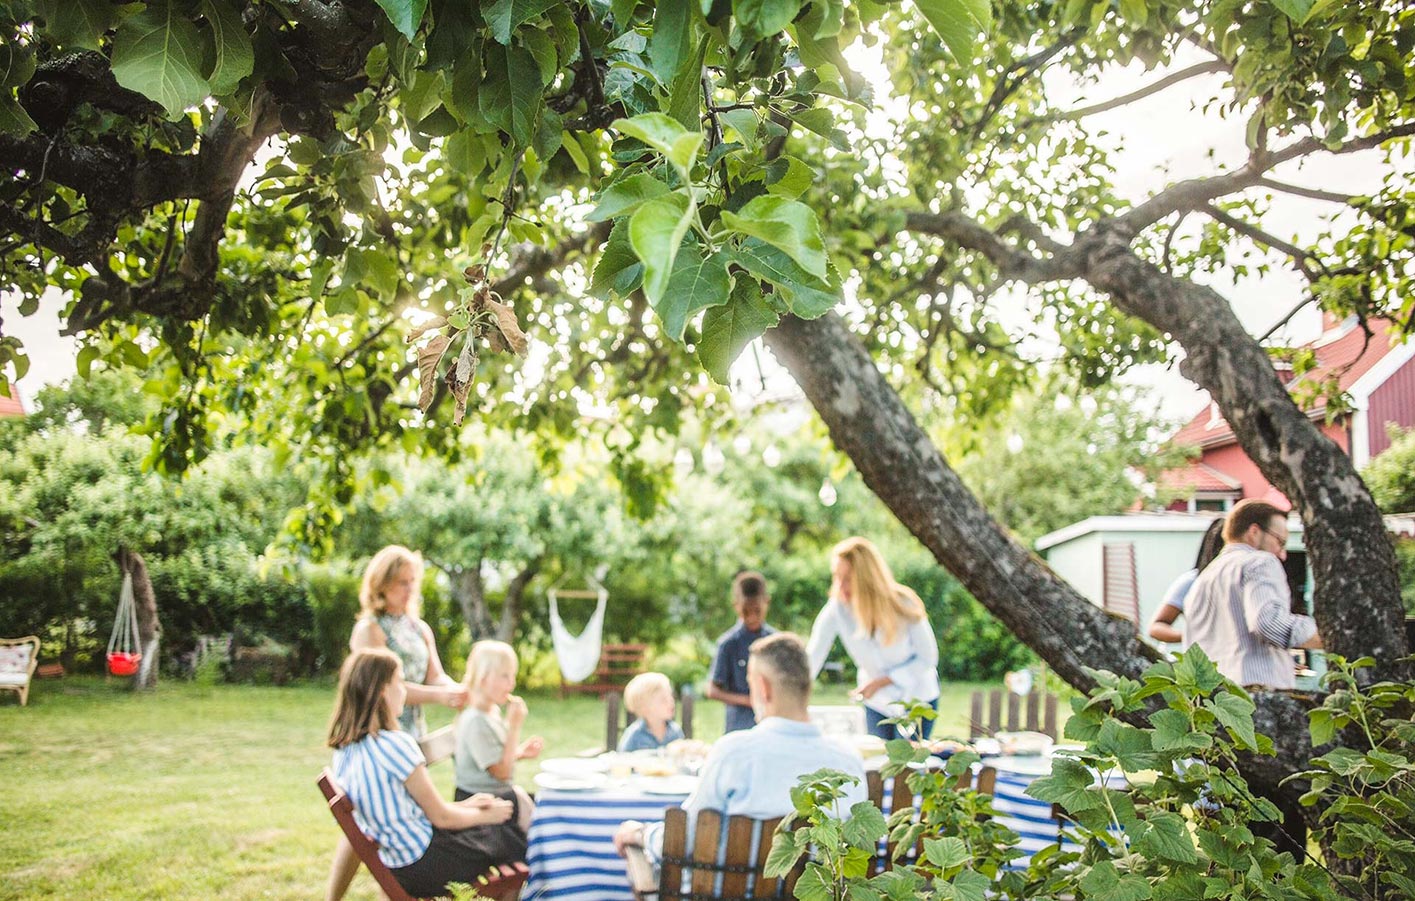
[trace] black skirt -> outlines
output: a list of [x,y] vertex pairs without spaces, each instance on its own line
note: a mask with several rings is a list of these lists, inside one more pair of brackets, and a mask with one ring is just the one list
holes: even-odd
[[[526,834],[517,826],[516,795],[509,789],[495,796],[512,801],[513,811],[509,820],[503,824],[478,826],[457,830],[447,830],[434,826],[432,838],[428,848],[419,860],[406,866],[390,869],[396,880],[412,897],[423,898],[444,895],[449,882],[466,883],[475,886],[479,877],[487,876],[492,866],[524,860],[527,846]],[[458,801],[467,796],[458,791]]]

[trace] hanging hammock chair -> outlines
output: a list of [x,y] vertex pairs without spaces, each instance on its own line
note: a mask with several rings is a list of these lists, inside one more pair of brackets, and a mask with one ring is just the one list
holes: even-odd
[[[603,622],[608,594],[607,589],[595,579],[590,578],[591,589],[562,590],[552,586],[547,592],[552,642],[564,681],[568,683],[579,683],[595,673],[601,654]],[[596,598],[598,603],[582,632],[577,636],[570,633],[560,615],[557,600],[561,598]]]
[[125,572],[122,584],[115,622],[107,648],[106,660],[109,672],[116,677],[129,677],[137,674],[142,658],[138,643],[138,623],[131,574]]

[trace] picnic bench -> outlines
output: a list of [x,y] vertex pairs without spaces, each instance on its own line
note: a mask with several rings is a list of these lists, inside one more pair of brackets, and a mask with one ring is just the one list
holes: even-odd
[[647,644],[604,644],[601,649],[598,664],[594,673],[584,681],[576,683],[566,682],[562,674],[561,687],[561,698],[568,692],[605,695],[614,692],[622,692],[625,685],[635,676],[643,672],[644,663],[648,648]]
[[[1019,695],[1004,689],[993,689],[989,691],[974,691],[971,696],[969,717],[970,739],[992,736],[999,732],[1030,731],[1044,733],[1054,740],[1060,737],[1057,726],[1058,697],[1050,693],[1031,693],[1026,696],[1025,708]],[[1003,718],[1004,697],[1007,717]],[[986,698],[986,714],[984,707]]]

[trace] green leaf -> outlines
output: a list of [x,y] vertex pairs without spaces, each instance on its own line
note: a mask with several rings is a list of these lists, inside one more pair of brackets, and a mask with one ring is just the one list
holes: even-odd
[[664,294],[652,305],[664,325],[665,335],[682,344],[687,323],[700,310],[725,304],[729,299],[730,282],[724,254],[718,252],[704,258],[696,245],[689,242],[680,247],[674,259],[673,269]]
[[819,279],[807,272],[782,251],[753,237],[733,251],[733,259],[750,273],[773,284],[777,289],[792,314],[804,319],[817,318],[832,309],[840,299],[839,283]]
[[219,96],[233,92],[241,80],[252,73],[254,64],[254,54],[251,39],[245,28],[239,13],[222,0],[203,0],[202,10],[213,33],[215,52],[215,61],[208,79],[212,93]]
[[1208,735],[1194,730],[1188,717],[1181,711],[1170,709],[1161,709],[1150,716],[1150,724],[1153,729],[1150,738],[1153,749],[1158,752],[1180,752],[1204,750],[1212,745],[1212,738]]
[[629,240],[629,220],[625,219],[615,224],[591,277],[591,295],[603,299],[612,294],[625,298],[639,285],[645,268],[639,260]]
[[678,250],[695,214],[695,205],[689,196],[675,192],[650,201],[638,209],[629,220],[629,238],[635,252],[645,267],[643,289],[651,305],[657,306],[667,287]]
[[371,295],[385,302],[393,299],[398,289],[401,279],[396,263],[383,253],[373,250],[354,248],[348,251],[345,270],[342,280],[343,284],[362,288]]
[[[766,185],[768,193],[794,200],[809,189],[814,180],[815,172],[800,160],[785,154],[771,163],[768,168],[774,176]],[[774,171],[779,168],[779,172]]]
[[428,0],[376,0],[396,29],[410,41],[414,40],[428,4]]
[[830,901],[834,896],[833,891],[834,885],[830,873],[818,863],[813,862],[808,865],[795,887],[795,898],[799,901]]
[[679,172],[685,181],[689,179],[691,168],[703,139],[702,131],[690,131],[679,122],[666,114],[654,112],[615,121],[611,126],[624,135],[638,139],[663,155]]
[[36,11],[45,22],[44,34],[65,47],[100,50],[100,39],[119,19],[119,9],[109,0],[37,0]]
[[836,36],[842,31],[844,20],[844,5],[843,0],[821,0],[816,5],[820,8],[822,20],[813,37],[817,40]]
[[659,0],[655,10],[653,30],[648,43],[648,53],[653,71],[662,85],[667,85],[674,81],[679,69],[693,58],[693,23],[691,13],[690,0]]
[[628,177],[608,186],[601,192],[597,206],[586,218],[589,221],[602,221],[630,214],[646,202],[670,192],[669,186],[648,174],[640,173]]
[[993,883],[987,877],[973,870],[965,869],[952,879],[950,883],[955,901],[986,901]]
[[965,865],[971,858],[966,843],[960,838],[950,836],[941,838],[926,838],[923,843],[926,860],[943,872]]
[[78,351],[76,362],[76,370],[77,374],[86,379],[90,377],[91,368],[93,363],[100,355],[99,349],[93,345],[86,345]]
[[972,62],[974,53],[973,49],[976,39],[993,25],[990,0],[915,0],[915,5],[932,27],[957,62],[966,66]]
[[484,9],[484,14],[494,39],[502,45],[509,45],[512,32],[520,25],[538,17],[551,8],[559,4],[562,0],[498,0]]
[[210,87],[200,73],[203,65],[202,43],[194,23],[170,2],[161,2],[148,7],[140,13],[124,21],[118,29],[113,43],[111,70],[118,83],[161,104],[173,120],[179,118],[209,95]]
[[[879,839],[885,835],[888,826],[883,813],[870,801],[860,801],[851,806],[849,817],[843,825],[842,836],[847,843],[855,848],[873,852],[877,846]],[[760,303],[760,294],[759,289],[756,293]],[[738,292],[734,291],[734,298]]]
[[1305,22],[1312,11],[1314,6],[1314,0],[1272,0],[1272,5],[1282,12],[1295,22],[1300,24]]
[[1249,750],[1257,748],[1257,741],[1253,719],[1255,707],[1252,701],[1244,697],[1227,692],[1221,692],[1210,701],[1205,702],[1203,706],[1212,712],[1221,724],[1226,727],[1240,748]]
[[801,0],[733,0],[733,10],[738,24],[746,34],[755,37],[766,37],[776,34],[789,25],[799,12],[802,5]]
[[758,147],[760,143],[757,136],[757,132],[760,122],[756,112],[751,109],[735,109],[723,112],[718,116],[721,120],[736,132],[744,144],[752,148]]
[[502,48],[496,45],[488,45],[486,56],[486,76],[480,88],[479,103],[483,116],[511,137],[517,149],[527,147],[533,138],[539,108],[543,100],[539,66],[529,51],[521,47]]
[[1122,876],[1110,860],[1102,860],[1094,865],[1080,880],[1079,884],[1084,891],[1087,901],[1145,901],[1153,896],[1148,881],[1143,877],[1126,874]]
[[1196,863],[1198,858],[1185,821],[1180,815],[1166,811],[1151,811],[1142,822],[1131,850],[1150,859],[1156,859],[1184,863]]
[[1194,645],[1185,650],[1178,661],[1174,665],[1174,677],[1177,685],[1187,693],[1199,693],[1208,695],[1223,684],[1224,679],[1212,662],[1198,646]]
[[679,64],[678,70],[669,86],[668,115],[689,130],[696,129],[699,123],[702,97],[702,83],[701,78],[704,62],[709,46],[709,37],[698,42],[696,52],[689,52]]
[[1078,761],[1065,757],[1058,757],[1053,760],[1051,774],[1034,780],[1027,787],[1024,794],[1042,801],[1060,804],[1067,812],[1074,814],[1083,811],[1096,809],[1104,806],[1104,802],[1098,792],[1092,790],[1094,778],[1091,772]]
[[772,836],[772,845],[765,863],[763,873],[769,877],[779,877],[789,873],[794,866],[801,852],[797,847],[794,833],[779,828]]
[[697,349],[700,361],[711,377],[719,384],[728,386],[730,367],[746,346],[778,322],[780,317],[764,300],[759,284],[754,278],[738,277],[727,304],[709,309],[703,320],[702,333]]
[[722,212],[722,222],[728,228],[740,234],[760,239],[782,250],[808,272],[822,279],[828,277],[827,260],[816,213],[804,204],[777,196],[760,196],[753,199],[735,213],[728,211]]
[[0,132],[18,137],[22,137],[36,130],[37,125],[8,89],[0,89]]

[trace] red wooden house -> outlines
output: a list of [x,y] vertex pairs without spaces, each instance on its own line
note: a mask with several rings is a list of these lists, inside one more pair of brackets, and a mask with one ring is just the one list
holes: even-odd
[[[1401,342],[1391,334],[1391,323],[1372,320],[1370,341],[1353,316],[1340,323],[1327,315],[1323,335],[1299,350],[1310,349],[1316,356],[1316,367],[1294,380],[1291,365],[1277,360],[1275,367],[1299,400],[1313,393],[1312,388],[1332,378],[1349,400],[1351,410],[1339,413],[1328,423],[1325,395],[1319,394],[1305,410],[1318,427],[1351,456],[1359,470],[1389,446],[1388,426],[1415,427],[1415,340]],[[1214,403],[1192,418],[1171,439],[1171,444],[1198,447],[1201,454],[1186,466],[1168,471],[1160,478],[1160,488],[1179,497],[1167,507],[1177,511],[1225,511],[1242,498],[1266,499],[1285,509],[1291,506],[1283,494],[1270,484],[1240,447],[1232,431]]]
[[10,394],[9,398],[0,393],[0,418],[13,416],[22,418],[28,412],[25,408],[17,386],[12,383],[10,387]]

